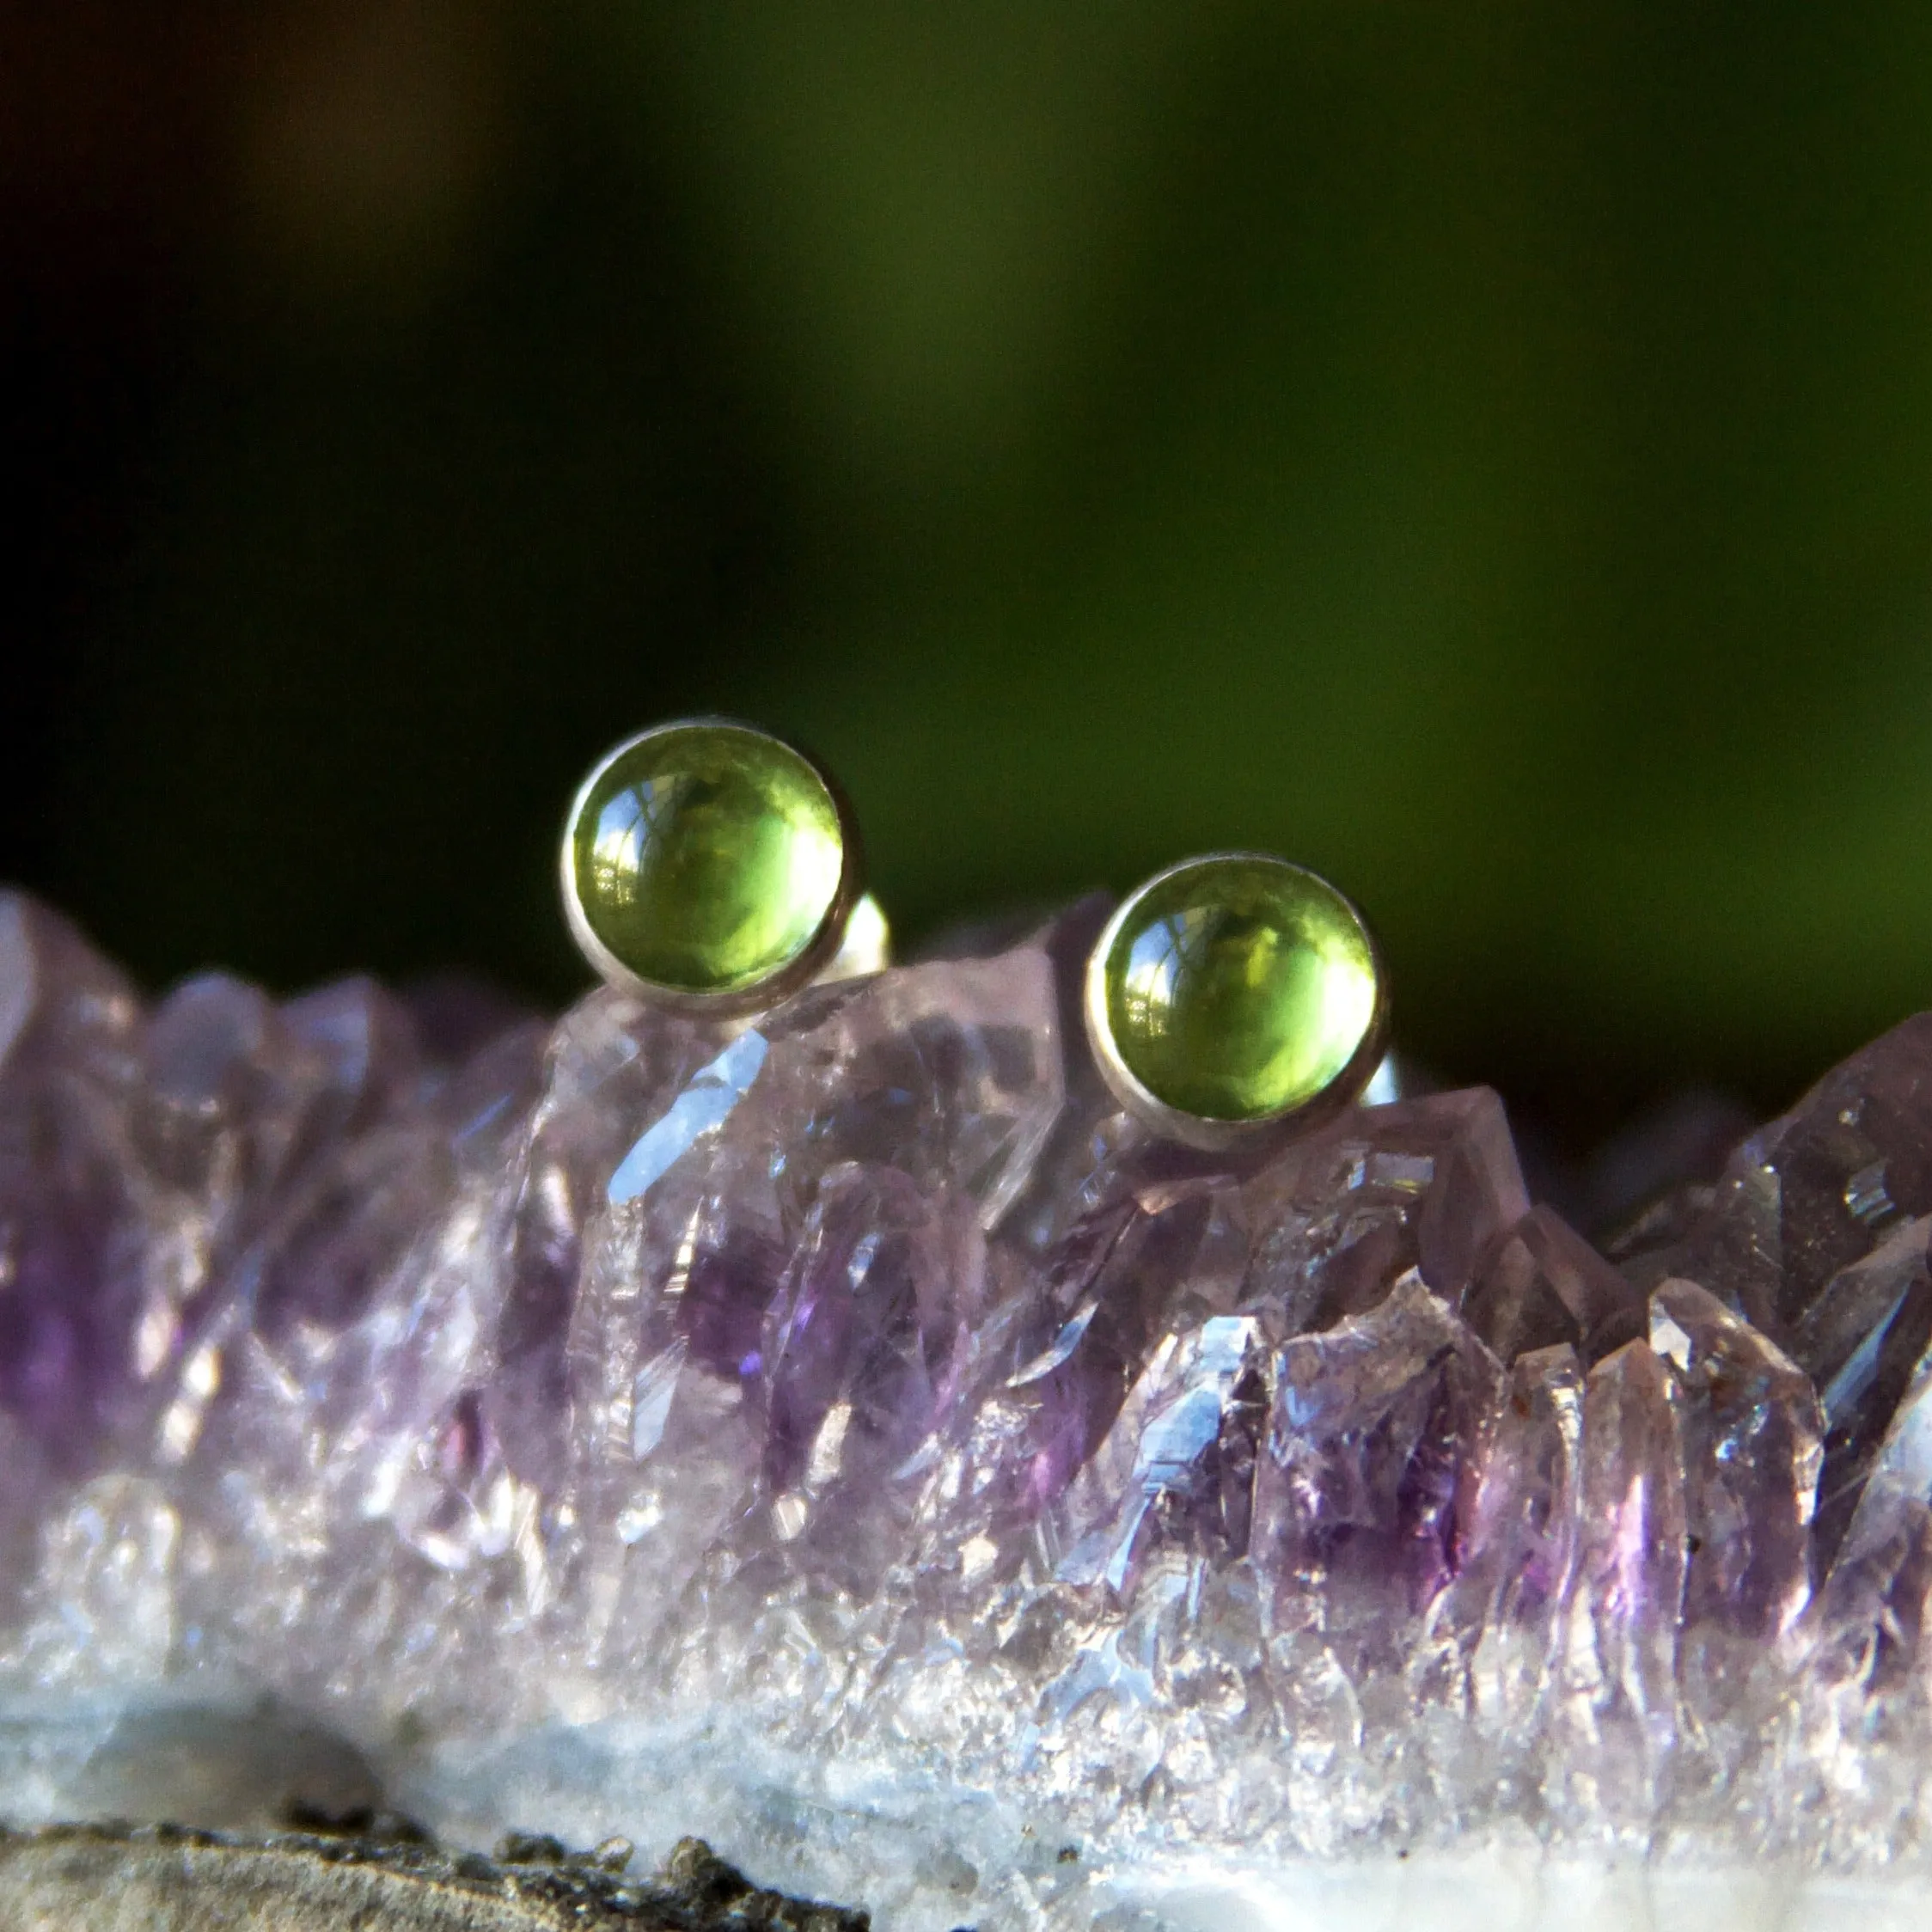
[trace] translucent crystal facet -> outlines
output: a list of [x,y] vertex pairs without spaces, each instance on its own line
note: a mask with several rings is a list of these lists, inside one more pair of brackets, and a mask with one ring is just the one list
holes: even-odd
[[1932,1281],[1927,1275],[1932,1032],[1916,1022],[1877,1042],[1640,1226],[1617,1266],[1526,1188],[1502,1106],[1487,1091],[1413,1095],[1237,1158],[1171,1146],[1116,1110],[1068,1016],[1102,907],[800,995],[744,1024],[669,1014],[606,987],[550,1025],[455,989],[406,1000],[359,980],[284,1002],[216,975],[145,1003],[53,914],[0,897],[0,1815],[146,1805],[157,1773],[104,1784],[139,1741],[276,1723],[333,1735],[434,1822],[481,1832],[537,1794],[594,1834],[682,1807],[877,1827],[905,1792],[940,1793],[948,1824],[906,1882],[907,1923],[1089,1922],[1101,1877],[1473,1839],[1855,1864],[1915,1857],[1932,1746]]

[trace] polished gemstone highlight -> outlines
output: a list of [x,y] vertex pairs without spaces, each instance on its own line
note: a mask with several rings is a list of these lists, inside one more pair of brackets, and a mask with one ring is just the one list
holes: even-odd
[[734,724],[706,721],[660,727],[621,746],[596,770],[578,797],[566,836],[565,888],[574,919],[622,969],[648,985],[698,996],[732,995],[781,974],[821,940],[839,902],[848,857],[840,811],[825,779],[804,756],[767,733]]
[[1256,1122],[1296,1113],[1318,1099],[1355,1061],[1375,1023],[1379,999],[1379,970],[1372,943],[1358,914],[1338,892],[1305,869],[1262,855],[1226,855],[1194,860],[1160,875],[1128,902],[1104,945],[1102,1008],[1111,1049],[1134,1082],[1162,1106],[1213,1121]]

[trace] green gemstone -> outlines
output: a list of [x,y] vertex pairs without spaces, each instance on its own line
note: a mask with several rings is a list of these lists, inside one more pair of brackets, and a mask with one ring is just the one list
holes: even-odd
[[1166,1106],[1213,1120],[1251,1122],[1294,1110],[1313,1101],[1348,1067],[1375,1020],[1378,971],[1369,937],[1349,902],[1315,875],[1281,860],[1253,855],[1195,860],[1156,879],[1128,904],[1103,963],[1105,1013],[1117,1055],[1140,1085]]
[[698,994],[728,994],[751,987],[795,961],[817,938],[839,893],[845,857],[839,810],[823,780],[809,761],[776,739],[744,726],[706,722],[663,728],[620,750],[596,773],[580,800],[568,835],[567,861],[582,917],[596,938],[625,968],[651,984]]

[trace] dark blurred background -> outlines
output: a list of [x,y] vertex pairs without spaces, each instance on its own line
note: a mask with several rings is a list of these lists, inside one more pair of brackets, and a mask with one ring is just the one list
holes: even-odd
[[720,707],[804,736],[847,779],[901,932],[1134,877],[1190,848],[1260,844],[1318,865],[1367,907],[1396,967],[1402,1039],[1448,1077],[1490,1079],[1575,1142],[1690,1079],[1768,1106],[1932,993],[1932,19],[1923,5],[1507,5],[1418,0],[647,7],[621,0],[0,0],[0,871],[58,900],[153,983],[214,960],[288,986],[358,965],[400,976],[461,964],[553,1001],[583,981],[553,904],[551,841],[576,777],[607,742],[663,715]]

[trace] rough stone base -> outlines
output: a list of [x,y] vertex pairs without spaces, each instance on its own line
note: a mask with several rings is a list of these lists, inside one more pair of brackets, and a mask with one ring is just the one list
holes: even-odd
[[132,1828],[58,1826],[27,1835],[0,1833],[0,1926],[10,1932],[722,1932],[755,1928],[778,1932],[867,1932],[869,1916],[759,1889],[695,1838],[682,1842],[655,1880],[639,1882],[625,1876],[632,1849],[622,1842],[575,1855],[553,1839],[526,1836],[504,1840],[494,1857],[446,1852],[404,1826],[364,1836],[300,1831],[252,1841],[166,1826]]

